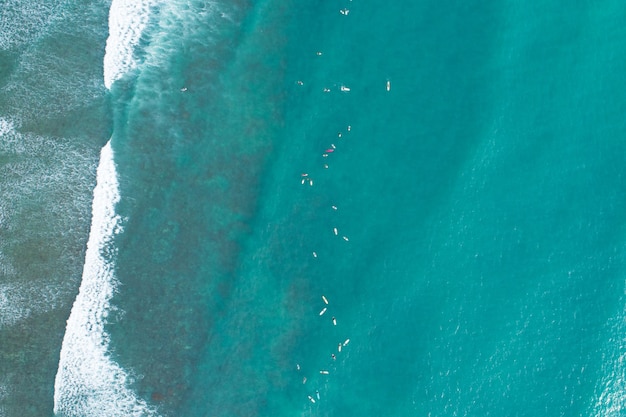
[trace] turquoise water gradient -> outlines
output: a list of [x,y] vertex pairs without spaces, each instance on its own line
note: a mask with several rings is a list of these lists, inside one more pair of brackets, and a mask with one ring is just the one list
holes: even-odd
[[[624,412],[624,256],[626,115],[625,7],[619,2],[544,3],[435,1],[393,3],[378,1],[306,2],[268,0],[257,2],[217,2],[218,10],[206,14],[202,2],[158,6],[137,50],[141,65],[114,85],[110,94],[115,159],[119,175],[121,200],[117,208],[125,230],[116,237],[115,273],[119,282],[107,328],[111,338],[111,357],[131,374],[130,387],[164,416],[621,416]],[[7,400],[0,393],[0,416]]]

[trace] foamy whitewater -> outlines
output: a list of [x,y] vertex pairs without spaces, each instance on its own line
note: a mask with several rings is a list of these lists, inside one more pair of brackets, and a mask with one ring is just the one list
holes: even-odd
[[109,312],[109,301],[115,291],[116,283],[111,262],[112,249],[109,244],[113,235],[121,231],[120,218],[115,213],[115,205],[119,201],[118,186],[112,150],[109,142],[102,150],[100,162],[97,173],[97,183],[94,193],[92,226],[88,243],[81,286],[69,318],[61,351],[59,367],[55,382],[54,412],[58,415],[67,416],[100,416],[104,417],[127,416],[149,416],[157,414],[142,400],[137,398],[127,386],[128,374],[110,358],[107,350],[109,342],[104,326]]
[[[121,231],[120,217],[115,213],[115,206],[119,200],[118,183],[110,140],[102,150],[97,175],[97,184],[94,191],[91,228],[80,289],[68,320],[60,355],[59,366],[55,381],[54,414],[65,416],[100,416],[104,417],[127,416],[156,416],[156,411],[143,400],[137,397],[128,386],[129,374],[108,355],[109,338],[104,328],[110,309],[109,302],[115,291],[116,285],[113,264],[114,249],[110,243],[113,236]],[[137,64],[133,56],[134,50],[148,21],[150,8],[154,2],[130,2],[122,0],[113,0],[109,14],[109,33],[104,60],[104,81],[107,89],[126,73],[136,68]]]
[[[14,230],[18,228],[15,218],[24,208],[14,196],[21,195],[33,200],[56,193],[59,197],[55,204],[48,205],[44,210],[56,218],[61,218],[59,212],[72,210],[72,206],[78,200],[64,200],[60,195],[65,192],[79,192],[81,172],[79,167],[87,164],[83,155],[75,150],[70,149],[67,143],[49,137],[19,132],[22,124],[20,118],[0,117],[0,156],[15,158],[9,163],[3,164],[0,170],[0,174],[4,179],[13,178],[0,188],[0,224],[6,230]],[[0,281],[0,329],[14,325],[35,313],[40,314],[51,311],[59,307],[59,299],[65,288],[57,283],[26,280],[20,279],[20,272],[12,263],[11,257],[5,256],[5,251],[10,250],[10,240],[0,240],[0,276],[6,279]],[[43,154],[56,156],[57,163],[47,168],[44,179],[38,172]],[[69,226],[62,222],[49,222],[45,223],[55,231],[51,234],[57,235],[64,233]],[[38,220],[32,213],[28,219],[33,223]]]
[[53,18],[55,10],[60,5],[47,2],[26,2],[14,0],[11,0],[2,2],[2,12],[5,18],[0,20],[0,50],[28,44],[34,38],[40,35],[45,30],[49,20]]
[[[2,379],[0,379],[0,402],[4,402],[3,401],[8,395],[6,384],[6,382]],[[0,415],[5,415],[5,409],[0,404]]]
[[13,121],[4,119],[5,118],[0,118],[0,136],[3,136],[14,131],[14,125]]
[[109,36],[107,40],[104,61],[104,83],[107,89],[110,89],[113,83],[124,75],[137,67],[137,63],[134,57],[134,47],[137,45],[150,17],[150,9],[156,2],[148,0],[133,1],[121,0],[113,0],[109,14]]

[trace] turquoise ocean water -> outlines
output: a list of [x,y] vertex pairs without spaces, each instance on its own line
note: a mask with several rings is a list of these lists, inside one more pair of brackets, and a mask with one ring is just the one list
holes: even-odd
[[377,0],[302,3],[290,0],[137,2],[0,2],[0,417],[8,416],[487,416],[622,416],[626,411],[625,155],[626,8],[619,2],[451,2],[417,1],[391,4]]

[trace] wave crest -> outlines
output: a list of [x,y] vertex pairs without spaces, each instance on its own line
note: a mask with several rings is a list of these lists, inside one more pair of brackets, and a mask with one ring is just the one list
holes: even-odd
[[137,67],[137,63],[134,55],[135,49],[149,20],[151,8],[155,5],[155,1],[151,0],[128,1],[124,0],[113,0],[109,14],[109,36],[106,43],[104,62],[104,81],[106,88],[110,89],[113,83],[124,75]]
[[156,411],[143,400],[138,398],[128,386],[129,375],[108,354],[109,337],[104,328],[107,317],[111,309],[109,302],[115,291],[117,283],[114,276],[111,256],[115,253],[111,241],[114,235],[121,231],[121,219],[115,212],[115,206],[119,200],[117,177],[110,142],[102,150],[97,175],[97,184],[94,191],[92,224],[87,249],[81,286],[68,320],[61,351],[59,366],[55,382],[54,410],[55,414],[66,416],[114,417],[141,416],[156,416]]

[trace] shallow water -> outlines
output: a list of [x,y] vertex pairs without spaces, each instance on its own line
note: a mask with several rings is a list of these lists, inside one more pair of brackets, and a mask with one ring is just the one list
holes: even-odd
[[99,151],[110,132],[110,116],[102,80],[102,54],[106,36],[108,5],[73,5],[50,2],[46,4],[4,1],[0,18],[0,416],[51,416],[54,390],[53,383],[58,367],[59,352],[67,318],[78,289],[91,215],[91,202]]

